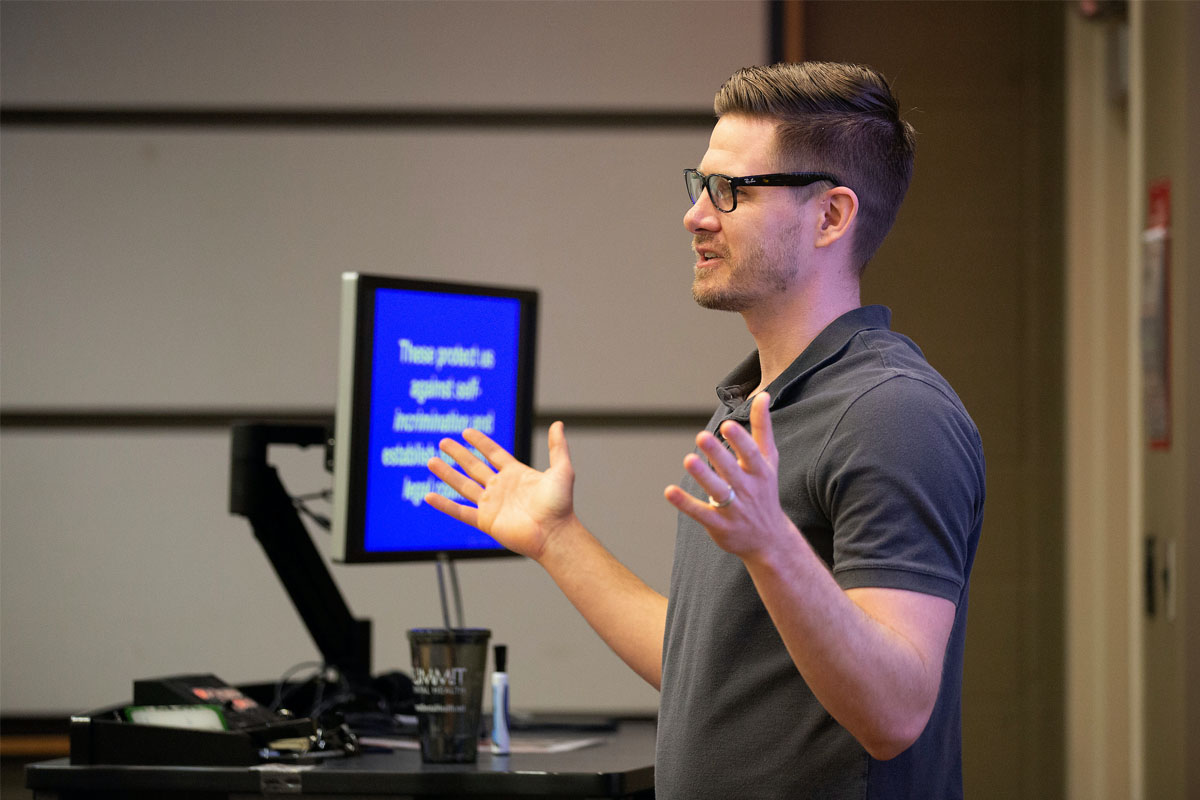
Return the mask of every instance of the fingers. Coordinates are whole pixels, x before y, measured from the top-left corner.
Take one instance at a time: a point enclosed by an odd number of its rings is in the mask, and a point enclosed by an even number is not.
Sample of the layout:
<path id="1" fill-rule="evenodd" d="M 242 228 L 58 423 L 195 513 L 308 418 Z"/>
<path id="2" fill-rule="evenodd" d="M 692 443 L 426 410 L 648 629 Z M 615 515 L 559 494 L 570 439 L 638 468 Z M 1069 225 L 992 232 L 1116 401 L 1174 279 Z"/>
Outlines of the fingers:
<path id="1" fill-rule="evenodd" d="M 440 458 L 431 458 L 426 465 L 432 473 L 474 506 L 465 505 L 435 492 L 425 494 L 424 501 L 433 508 L 455 519 L 477 528 L 479 527 L 479 514 L 477 506 L 488 482 L 496 473 L 489 464 L 483 461 L 473 452 L 455 440 L 447 438 L 439 442 L 439 449 L 456 462 L 464 472 L 459 472 L 454 466 Z M 485 435 L 477 431 L 469 429 L 463 432 L 464 439 L 474 446 L 494 464 L 496 459 L 502 459 L 501 454 L 508 455 L 502 448 Z"/>
<path id="2" fill-rule="evenodd" d="M 733 499 L 740 492 L 750 491 L 754 495 L 754 487 L 761 484 L 763 479 L 773 480 L 777 455 L 769 413 L 770 397 L 764 392 L 753 399 L 750 416 L 750 432 L 735 421 L 725 421 L 718 430 L 724 438 L 724 443 L 712 433 L 705 431 L 697 434 L 696 443 L 701 455 L 690 454 L 684 458 L 684 467 L 710 499 L 708 503 L 698 499 L 676 486 L 668 487 L 664 495 L 673 505 L 697 519 L 717 513 L 729 506 L 725 501 Z"/>
<path id="3" fill-rule="evenodd" d="M 738 469 L 737 457 L 714 434 L 704 430 L 696 436 L 696 444 L 699 450 L 703 453 L 714 470 L 720 475 L 727 478 L 733 475 Z M 735 428 L 740 429 L 739 425 L 733 423 L 728 432 L 729 436 L 726 440 L 732 445 L 732 439 L 736 434 Z M 726 435 L 726 431 L 722 428 L 721 435 Z"/>
<path id="4" fill-rule="evenodd" d="M 714 497 L 719 500 L 727 496 L 728 492 L 724 485 L 735 487 L 741 484 L 745 475 L 756 475 L 762 473 L 761 458 L 752 439 L 742 426 L 735 422 L 727 422 L 719 429 L 729 447 L 711 433 L 702 431 L 696 438 L 698 448 L 708 460 L 708 464 L 719 480 L 715 483 L 706 478 L 704 471 L 699 469 L 703 462 L 688 469 L 689 473 Z"/>
<path id="5" fill-rule="evenodd" d="M 476 508 L 458 503 L 439 494 L 431 492 L 425 495 L 424 500 L 427 504 L 439 511 L 451 517 L 474 527 L 478 528 L 478 512 Z"/>
<path id="6" fill-rule="evenodd" d="M 468 429 L 463 431 L 463 438 L 480 452 L 497 471 L 508 464 L 517 461 L 514 457 L 500 445 L 478 430 Z"/>
<path id="7" fill-rule="evenodd" d="M 774 537 L 790 523 L 779 505 L 777 468 L 778 455 L 769 414 L 770 398 L 765 392 L 751 403 L 749 431 L 736 421 L 726 420 L 718 429 L 725 442 L 706 430 L 696 436 L 697 452 L 684 457 L 685 470 L 708 496 L 708 502 L 676 485 L 667 486 L 664 498 L 679 510 L 703 526 L 718 547 L 745 559 L 769 545 Z"/>
<path id="8" fill-rule="evenodd" d="M 691 517 L 706 527 L 720 523 L 720 510 L 715 508 L 708 503 L 700 500 L 677 485 L 670 485 L 664 491 L 664 498 L 681 512 Z"/>
<path id="9" fill-rule="evenodd" d="M 433 474 L 468 501 L 477 504 L 488 482 L 495 474 L 494 469 L 463 444 L 448 438 L 439 441 L 439 449 L 460 466 L 462 473 L 441 458 L 431 458 L 426 465 Z M 503 460 L 501 454 L 508 455 L 501 447 L 485 435 L 477 431 L 469 429 L 463 432 L 464 438 L 486 456 L 491 453 L 490 459 L 494 464 L 496 459 Z M 430 505 L 461 520 L 462 516 L 457 511 L 462 505 L 434 493 L 425 498 Z M 439 500 L 430 500 L 435 496 Z"/>
<path id="10" fill-rule="evenodd" d="M 732 490 L 732 483 L 726 479 L 701 458 L 694 454 L 688 454 L 684 459 L 684 468 L 707 494 L 719 502 L 727 498 Z M 724 453 L 724 458 L 732 463 L 732 459 L 728 453 Z"/>
<path id="11" fill-rule="evenodd" d="M 427 466 L 434 475 L 470 502 L 478 504 L 479 498 L 483 491 L 483 481 L 477 478 L 473 479 L 466 476 L 459 472 L 450 465 L 439 458 L 432 458 L 427 462 Z"/>
<path id="12" fill-rule="evenodd" d="M 769 414 L 770 398 L 764 391 L 753 399 L 750 415 L 750 432 L 734 421 L 726 421 L 718 429 L 736 457 L 736 467 L 740 470 L 753 475 L 768 473 L 770 467 L 777 463 L 777 453 Z M 710 435 L 705 439 L 702 433 L 697 439 L 697 443 L 709 458 L 719 473 L 727 478 L 735 474 L 733 460 L 723 446 Z"/>
<path id="13" fill-rule="evenodd" d="M 439 442 L 439 449 L 459 464 L 468 475 L 479 483 L 485 483 L 494 473 L 492 466 L 478 458 L 476 454 L 454 439 L 445 438 Z M 501 447 L 485 435 L 477 431 L 469 429 L 463 432 L 464 439 L 486 457 L 493 464 L 497 464 L 492 458 L 497 456 L 497 452 L 508 455 Z"/>

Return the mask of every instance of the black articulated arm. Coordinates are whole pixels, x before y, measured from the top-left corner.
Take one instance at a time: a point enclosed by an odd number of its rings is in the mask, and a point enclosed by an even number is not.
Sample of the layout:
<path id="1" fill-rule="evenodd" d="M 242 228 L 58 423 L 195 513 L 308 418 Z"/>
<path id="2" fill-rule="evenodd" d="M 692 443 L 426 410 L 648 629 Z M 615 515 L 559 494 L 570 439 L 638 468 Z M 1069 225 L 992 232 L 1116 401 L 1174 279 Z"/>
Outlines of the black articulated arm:
<path id="1" fill-rule="evenodd" d="M 230 501 L 230 512 L 246 517 L 326 663 L 336 667 L 354 684 L 369 683 L 371 668 L 371 622 L 353 617 L 324 560 L 314 544 L 276 470 L 267 460 L 267 447 L 273 444 L 288 444 L 300 446 L 328 445 L 330 429 L 322 425 L 255 422 L 235 424 L 232 428 Z"/>

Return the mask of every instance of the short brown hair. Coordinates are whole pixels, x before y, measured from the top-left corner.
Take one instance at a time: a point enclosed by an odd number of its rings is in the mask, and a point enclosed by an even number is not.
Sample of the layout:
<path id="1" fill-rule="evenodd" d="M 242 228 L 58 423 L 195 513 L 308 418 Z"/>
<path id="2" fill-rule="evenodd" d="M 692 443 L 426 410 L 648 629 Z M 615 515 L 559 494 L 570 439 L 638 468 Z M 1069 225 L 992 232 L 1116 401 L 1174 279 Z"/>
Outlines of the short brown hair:
<path id="1" fill-rule="evenodd" d="M 775 156 L 782 170 L 831 172 L 857 193 L 860 205 L 853 245 L 860 272 L 879 247 L 893 223 L 910 182 L 915 155 L 915 133 L 911 125 L 900 118 L 898 103 L 885 77 L 867 66 L 826 62 L 802 62 L 749 67 L 739 70 L 719 89 L 713 105 L 717 115 L 742 114 L 777 121 Z"/>

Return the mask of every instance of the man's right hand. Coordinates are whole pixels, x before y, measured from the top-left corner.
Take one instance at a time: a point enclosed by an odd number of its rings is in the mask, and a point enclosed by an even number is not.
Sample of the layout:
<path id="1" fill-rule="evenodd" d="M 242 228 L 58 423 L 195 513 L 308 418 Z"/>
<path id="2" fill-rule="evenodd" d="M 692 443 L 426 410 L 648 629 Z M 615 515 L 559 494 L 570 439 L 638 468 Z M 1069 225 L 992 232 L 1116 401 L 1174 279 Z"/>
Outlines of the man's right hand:
<path id="1" fill-rule="evenodd" d="M 667 598 L 649 587 L 613 557 L 579 521 L 573 510 L 574 475 L 562 422 L 555 422 L 549 429 L 549 468 L 542 473 L 526 466 L 481 432 L 468 428 L 462 436 L 483 458 L 457 441 L 446 439 L 439 444 L 442 451 L 461 467 L 465 475 L 438 457 L 428 463 L 431 472 L 464 497 L 467 503 L 457 502 L 432 492 L 424 497 L 429 505 L 492 536 L 504 546 L 539 563 L 605 642 L 630 666 L 656 689 L 660 686 Z"/>
<path id="2" fill-rule="evenodd" d="M 442 512 L 487 533 L 508 549 L 539 561 L 553 532 L 573 519 L 573 472 L 563 424 L 556 421 L 549 429 L 549 468 L 541 473 L 522 463 L 483 433 L 469 428 L 463 432 L 463 439 L 484 456 L 485 460 L 455 440 L 445 439 L 440 442 L 440 449 L 461 467 L 465 475 L 440 458 L 430 459 L 428 466 L 431 472 L 475 506 L 463 504 L 434 493 L 425 495 L 425 502 Z"/>

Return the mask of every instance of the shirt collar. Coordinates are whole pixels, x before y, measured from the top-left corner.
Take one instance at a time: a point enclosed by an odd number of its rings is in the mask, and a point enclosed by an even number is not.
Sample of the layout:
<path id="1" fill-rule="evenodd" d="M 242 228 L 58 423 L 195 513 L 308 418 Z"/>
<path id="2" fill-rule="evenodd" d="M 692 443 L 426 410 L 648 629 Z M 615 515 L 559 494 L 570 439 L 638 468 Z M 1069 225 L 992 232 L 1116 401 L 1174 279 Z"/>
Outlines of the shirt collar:
<path id="1" fill-rule="evenodd" d="M 857 308 L 843 314 L 822 330 L 805 349 L 767 388 L 773 408 L 786 388 L 840 353 L 854 336 L 865 330 L 890 328 L 891 311 L 883 305 L 871 305 Z M 738 411 L 762 378 L 757 349 L 744 359 L 718 386 L 716 390 L 720 402 L 731 412 Z M 749 416 L 747 407 L 738 416 Z"/>

